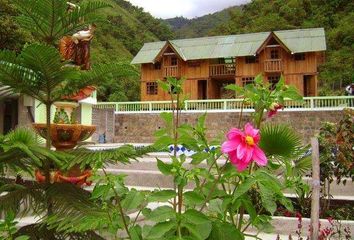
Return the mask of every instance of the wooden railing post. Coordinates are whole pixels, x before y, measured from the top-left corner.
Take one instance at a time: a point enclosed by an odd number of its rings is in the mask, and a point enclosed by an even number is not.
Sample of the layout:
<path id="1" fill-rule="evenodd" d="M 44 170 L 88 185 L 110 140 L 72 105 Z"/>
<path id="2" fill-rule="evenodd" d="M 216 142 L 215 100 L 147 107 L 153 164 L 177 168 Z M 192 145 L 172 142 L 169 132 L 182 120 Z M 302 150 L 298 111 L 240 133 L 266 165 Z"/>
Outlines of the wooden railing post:
<path id="1" fill-rule="evenodd" d="M 316 138 L 311 138 L 312 158 L 312 192 L 311 213 L 311 240 L 318 240 L 319 230 L 319 219 L 320 199 L 320 171 L 319 150 L 319 146 L 318 139 Z"/>
<path id="2" fill-rule="evenodd" d="M 149 102 L 149 110 L 151 113 L 152 109 L 152 102 Z"/>

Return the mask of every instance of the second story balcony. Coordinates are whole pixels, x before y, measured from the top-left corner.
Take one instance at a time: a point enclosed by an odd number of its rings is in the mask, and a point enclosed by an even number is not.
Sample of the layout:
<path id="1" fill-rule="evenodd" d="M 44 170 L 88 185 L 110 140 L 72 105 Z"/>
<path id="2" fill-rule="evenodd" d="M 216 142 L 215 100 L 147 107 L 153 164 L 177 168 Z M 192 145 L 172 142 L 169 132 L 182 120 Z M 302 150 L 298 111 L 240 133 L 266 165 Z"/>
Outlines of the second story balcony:
<path id="1" fill-rule="evenodd" d="M 282 72 L 283 70 L 283 64 L 282 59 L 266 59 L 264 62 L 264 71 L 267 72 Z"/>
<path id="2" fill-rule="evenodd" d="M 175 66 L 164 66 L 163 69 L 163 73 L 162 73 L 164 78 L 167 77 L 180 77 L 180 67 L 179 69 L 178 65 L 173 65 Z"/>
<path id="3" fill-rule="evenodd" d="M 209 67 L 209 75 L 212 77 L 217 77 L 230 76 L 234 76 L 235 74 L 235 64 L 211 64 Z"/>

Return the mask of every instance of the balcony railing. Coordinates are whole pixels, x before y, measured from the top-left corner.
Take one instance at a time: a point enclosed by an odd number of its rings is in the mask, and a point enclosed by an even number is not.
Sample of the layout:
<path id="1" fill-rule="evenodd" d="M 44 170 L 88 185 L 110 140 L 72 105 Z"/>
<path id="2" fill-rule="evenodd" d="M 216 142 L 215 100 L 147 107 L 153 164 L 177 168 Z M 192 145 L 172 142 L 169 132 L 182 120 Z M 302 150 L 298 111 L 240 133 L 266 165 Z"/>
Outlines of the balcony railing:
<path id="1" fill-rule="evenodd" d="M 163 77 L 180 77 L 180 73 L 178 65 L 174 65 L 176 66 L 164 66 L 163 69 Z"/>
<path id="2" fill-rule="evenodd" d="M 325 97 L 304 97 L 302 101 L 285 100 L 285 107 L 284 111 L 317 111 L 340 110 L 347 107 L 354 108 L 354 96 L 327 96 Z M 101 102 L 94 105 L 94 108 L 103 109 L 113 109 L 118 113 L 155 112 L 171 111 L 175 104 L 172 105 L 170 101 L 145 101 L 141 102 Z M 233 112 L 241 112 L 242 104 L 243 99 L 211 99 L 209 100 L 188 100 L 184 102 L 183 111 L 192 112 Z M 243 111 L 250 112 L 254 111 L 251 105 L 245 105 Z"/>
<path id="3" fill-rule="evenodd" d="M 235 64 L 213 64 L 209 66 L 209 75 L 212 76 L 224 76 L 235 75 Z"/>
<path id="4" fill-rule="evenodd" d="M 264 61 L 264 71 L 267 72 L 279 72 L 283 71 L 283 64 L 281 59 L 268 59 Z"/>

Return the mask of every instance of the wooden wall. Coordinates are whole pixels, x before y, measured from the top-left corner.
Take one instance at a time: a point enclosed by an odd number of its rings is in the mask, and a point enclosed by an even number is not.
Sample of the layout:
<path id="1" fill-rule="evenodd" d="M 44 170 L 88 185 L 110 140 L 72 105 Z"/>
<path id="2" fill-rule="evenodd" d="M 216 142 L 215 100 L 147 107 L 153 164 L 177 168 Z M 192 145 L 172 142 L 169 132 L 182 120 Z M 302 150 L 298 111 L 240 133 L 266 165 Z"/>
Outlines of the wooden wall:
<path id="1" fill-rule="evenodd" d="M 304 92 L 304 75 L 310 75 L 311 82 L 308 84 L 311 88 L 311 95 L 317 95 L 317 66 L 324 61 L 324 52 L 311 52 L 305 53 L 305 59 L 303 60 L 295 61 L 294 57 L 295 56 L 279 46 L 280 57 L 282 60 L 283 71 L 275 73 L 264 72 L 264 61 L 270 58 L 268 49 L 266 48 L 259 53 L 257 63 L 246 63 L 246 57 L 236 57 L 236 71 L 235 76 L 229 76 L 226 78 L 214 78 L 209 75 L 209 67 L 213 62 L 213 60 L 199 60 L 186 62 L 181 59 L 178 59 L 179 77 L 185 77 L 184 91 L 189 97 L 189 99 L 198 99 L 198 80 L 207 80 L 207 97 L 210 99 L 219 98 L 219 94 L 215 92 L 218 87 L 218 85 L 221 81 L 232 80 L 237 84 L 242 85 L 242 77 L 254 77 L 261 73 L 266 81 L 268 76 L 273 75 L 278 75 L 282 74 L 285 78 L 287 84 L 296 86 L 299 90 L 300 94 Z M 158 80 L 163 80 L 163 68 L 171 62 L 170 60 L 165 60 L 166 56 L 161 59 L 161 69 L 156 70 L 153 64 L 142 64 L 141 69 L 141 101 L 147 101 L 168 100 L 170 99 L 169 95 L 159 88 L 157 95 L 147 95 L 146 86 L 146 82 L 154 82 Z"/>

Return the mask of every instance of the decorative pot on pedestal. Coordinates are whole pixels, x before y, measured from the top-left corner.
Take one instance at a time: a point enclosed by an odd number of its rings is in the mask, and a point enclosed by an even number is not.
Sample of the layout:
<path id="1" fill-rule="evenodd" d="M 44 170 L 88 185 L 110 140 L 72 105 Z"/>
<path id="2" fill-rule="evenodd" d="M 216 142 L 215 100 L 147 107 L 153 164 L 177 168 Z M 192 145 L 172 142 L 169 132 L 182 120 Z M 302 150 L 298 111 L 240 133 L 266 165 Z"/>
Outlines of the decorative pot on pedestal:
<path id="1" fill-rule="evenodd" d="M 78 124 L 75 119 L 75 108 L 79 106 L 79 104 L 75 102 L 57 102 L 53 104 L 56 106 L 56 110 L 53 122 L 49 130 L 50 132 L 52 145 L 59 151 L 71 150 L 80 142 L 85 140 L 92 136 L 96 129 L 96 126 Z M 90 185 L 90 182 L 87 182 L 87 178 L 91 176 L 91 170 L 87 169 L 81 172 L 79 165 L 74 165 L 69 171 L 64 174 L 56 170 L 51 171 L 50 178 L 50 182 L 68 182 L 74 184 L 81 185 L 85 184 Z M 47 129 L 47 125 L 35 123 L 33 126 L 37 132 L 41 137 L 46 138 Z M 38 182 L 45 182 L 45 176 L 38 169 L 35 174 L 35 175 Z"/>

